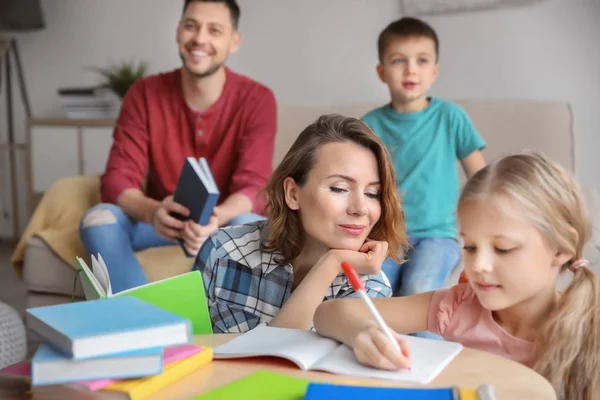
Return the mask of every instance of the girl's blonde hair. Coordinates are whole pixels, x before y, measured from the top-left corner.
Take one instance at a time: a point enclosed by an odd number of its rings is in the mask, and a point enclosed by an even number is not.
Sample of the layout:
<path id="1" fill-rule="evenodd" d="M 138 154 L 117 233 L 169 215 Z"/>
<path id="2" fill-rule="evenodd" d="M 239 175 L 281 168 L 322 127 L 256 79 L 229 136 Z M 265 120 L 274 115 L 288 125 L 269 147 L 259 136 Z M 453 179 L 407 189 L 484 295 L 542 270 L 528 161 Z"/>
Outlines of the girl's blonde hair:
<path id="1" fill-rule="evenodd" d="M 476 173 L 464 187 L 459 202 L 459 207 L 463 201 L 495 195 L 504 196 L 513 200 L 522 207 L 525 215 L 529 217 L 546 240 L 560 251 L 572 254 L 572 258 L 559 268 L 562 273 L 575 261 L 583 258 L 584 247 L 590 236 L 590 229 L 580 188 L 572 177 L 558 164 L 538 153 L 525 153 L 506 157 Z M 550 381 L 557 393 L 558 399 L 579 400 L 592 400 L 599 389 L 600 361 L 600 286 L 598 278 L 586 267 L 575 269 L 573 281 L 561 296 L 558 304 L 549 315 L 542 327 L 538 331 L 534 369 Z"/>
<path id="2" fill-rule="evenodd" d="M 309 174 L 316 162 L 319 148 L 328 143 L 354 143 L 372 151 L 377 161 L 379 177 L 381 185 L 380 199 L 381 205 L 381 217 L 369 234 L 369 239 L 387 241 L 389 255 L 398 261 L 402 260 L 404 250 L 408 245 L 403 211 L 401 207 L 401 202 L 397 189 L 394 169 L 389 152 L 379 138 L 362 122 L 355 118 L 332 114 L 322 116 L 303 130 L 274 172 L 266 188 L 268 200 L 266 211 L 269 216 L 268 223 L 269 234 L 262 243 L 263 250 L 281 254 L 276 261 L 281 264 L 288 264 L 299 255 L 303 244 L 303 231 L 298 212 L 289 208 L 285 200 L 284 182 L 287 177 L 292 177 L 297 185 L 302 186 L 307 182 Z"/>

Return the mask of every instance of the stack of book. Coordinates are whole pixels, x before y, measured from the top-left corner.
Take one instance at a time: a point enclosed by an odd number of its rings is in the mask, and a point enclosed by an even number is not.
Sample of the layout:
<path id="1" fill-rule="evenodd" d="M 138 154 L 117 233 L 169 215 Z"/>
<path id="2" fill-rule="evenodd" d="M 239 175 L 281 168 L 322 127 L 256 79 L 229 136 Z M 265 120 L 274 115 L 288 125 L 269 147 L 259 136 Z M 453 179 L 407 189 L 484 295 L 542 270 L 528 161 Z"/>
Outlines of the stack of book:
<path id="1" fill-rule="evenodd" d="M 72 119 L 105 119 L 114 117 L 116 108 L 114 96 L 109 89 L 96 87 L 75 87 L 71 88 L 62 88 L 58 89 L 58 95 L 67 118 Z"/>
<path id="2" fill-rule="evenodd" d="M 50 385 L 67 385 L 75 389 L 89 391 L 108 390 L 126 393 L 130 399 L 143 398 L 212 361 L 212 349 L 190 344 L 192 339 L 192 328 L 189 320 L 132 296 L 112 298 L 28 309 L 26 315 L 28 326 L 44 340 L 31 360 L 0 371 L 0 375 L 14 375 L 29 378 L 33 388 Z"/>

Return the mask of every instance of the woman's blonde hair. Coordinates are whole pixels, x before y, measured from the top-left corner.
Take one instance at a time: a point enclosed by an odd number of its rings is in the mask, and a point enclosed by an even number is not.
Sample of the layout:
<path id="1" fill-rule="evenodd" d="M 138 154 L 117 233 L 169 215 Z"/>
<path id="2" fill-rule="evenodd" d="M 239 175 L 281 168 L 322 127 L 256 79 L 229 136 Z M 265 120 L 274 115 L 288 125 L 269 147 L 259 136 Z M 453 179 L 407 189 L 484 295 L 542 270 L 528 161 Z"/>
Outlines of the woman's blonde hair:
<path id="1" fill-rule="evenodd" d="M 405 227 L 404 215 L 396 185 L 394 169 L 389 152 L 377 136 L 363 123 L 359 119 L 335 115 L 324 115 L 302 131 L 273 174 L 266 188 L 267 195 L 268 235 L 262 243 L 263 250 L 282 255 L 277 261 L 281 264 L 289 263 L 298 256 L 303 245 L 303 230 L 298 212 L 289 208 L 285 202 L 284 179 L 292 177 L 297 185 L 302 186 L 307 182 L 309 174 L 316 162 L 319 148 L 328 143 L 337 143 L 352 142 L 372 151 L 376 158 L 381 186 L 381 217 L 369 234 L 370 239 L 388 242 L 389 255 L 398 261 L 402 261 L 403 250 L 408 244 Z"/>
<path id="2" fill-rule="evenodd" d="M 590 229 L 580 188 L 573 178 L 558 164 L 538 153 L 525 153 L 506 157 L 476 173 L 465 185 L 459 201 L 459 207 L 463 201 L 495 195 L 506 196 L 524 208 L 524 214 L 531 218 L 538 230 L 552 246 L 563 252 L 572 254 L 572 258 L 559 268 L 562 273 L 575 261 L 583 258 L 585 243 L 590 239 Z M 598 279 L 590 269 L 583 267 L 575 270 L 573 280 L 560 298 L 558 305 L 553 310 L 538 331 L 534 369 L 550 381 L 557 393 L 558 399 L 579 400 L 592 400 L 599 389 L 600 363 L 600 285 Z"/>

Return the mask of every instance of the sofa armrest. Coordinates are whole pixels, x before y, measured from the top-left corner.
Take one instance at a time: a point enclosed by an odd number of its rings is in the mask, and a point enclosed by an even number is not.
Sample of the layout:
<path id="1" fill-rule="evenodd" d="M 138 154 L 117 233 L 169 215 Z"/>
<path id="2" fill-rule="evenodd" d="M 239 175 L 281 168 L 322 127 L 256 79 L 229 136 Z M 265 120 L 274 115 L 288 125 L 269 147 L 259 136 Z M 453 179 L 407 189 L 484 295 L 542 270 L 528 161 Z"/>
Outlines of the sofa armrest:
<path id="1" fill-rule="evenodd" d="M 99 177 L 87 177 L 79 176 L 60 179 L 45 193 L 31 218 L 23 235 L 20 239 L 14 252 L 11 261 L 18 275 L 22 278 L 22 266 L 28 239 L 33 236 L 45 231 L 62 232 L 77 232 L 80 220 L 86 211 L 100 201 L 100 195 L 99 191 L 100 181 Z M 52 247 L 52 243 L 47 243 Z"/>

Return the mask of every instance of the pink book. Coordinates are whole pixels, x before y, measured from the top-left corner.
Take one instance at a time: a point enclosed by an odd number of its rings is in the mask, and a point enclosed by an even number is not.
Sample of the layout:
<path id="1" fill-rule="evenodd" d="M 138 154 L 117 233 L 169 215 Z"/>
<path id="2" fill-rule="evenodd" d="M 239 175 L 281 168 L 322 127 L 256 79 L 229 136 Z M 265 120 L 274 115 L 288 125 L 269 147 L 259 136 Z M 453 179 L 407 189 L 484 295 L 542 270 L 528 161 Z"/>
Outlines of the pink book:
<path id="1" fill-rule="evenodd" d="M 203 350 L 203 346 L 191 345 L 183 345 L 170 347 L 164 349 L 163 360 L 164 365 L 166 365 L 179 360 L 187 358 Z M 31 378 L 31 364 L 30 360 L 27 360 L 0 370 L 0 376 L 18 377 L 27 378 Z M 101 379 L 103 380 L 84 381 L 80 381 L 73 383 L 74 385 L 81 386 L 91 391 L 96 391 L 114 383 L 120 381 L 115 379 Z"/>
<path id="2" fill-rule="evenodd" d="M 29 359 L 25 361 L 11 365 L 0 370 L 0 375 L 3 376 L 12 377 L 31 378 L 31 364 Z"/>

